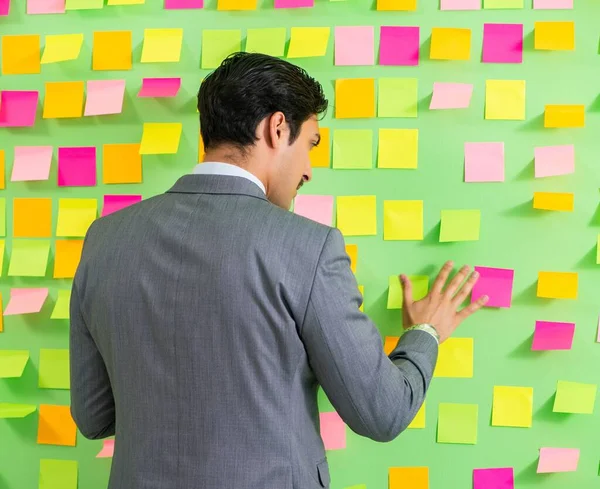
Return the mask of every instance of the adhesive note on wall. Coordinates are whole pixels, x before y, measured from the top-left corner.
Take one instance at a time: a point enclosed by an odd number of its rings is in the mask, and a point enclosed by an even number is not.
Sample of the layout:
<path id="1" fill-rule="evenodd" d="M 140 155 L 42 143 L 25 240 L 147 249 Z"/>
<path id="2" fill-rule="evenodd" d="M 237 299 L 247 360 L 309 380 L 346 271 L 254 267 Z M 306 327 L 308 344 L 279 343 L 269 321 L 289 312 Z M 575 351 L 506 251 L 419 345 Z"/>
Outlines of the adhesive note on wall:
<path id="1" fill-rule="evenodd" d="M 70 305 L 71 289 L 64 290 L 59 290 L 57 300 L 55 306 L 51 315 L 51 319 L 59 320 L 64 319 L 69 319 L 70 315 Z"/>
<path id="2" fill-rule="evenodd" d="M 45 39 L 45 48 L 41 60 L 41 64 L 46 64 L 74 60 L 79 57 L 84 38 L 84 34 L 64 34 L 62 35 L 47 35 Z"/>
<path id="3" fill-rule="evenodd" d="M 473 474 L 473 489 L 514 489 L 514 468 L 510 467 L 511 468 L 498 468 L 478 469 L 474 469 Z"/>
<path id="4" fill-rule="evenodd" d="M 402 309 L 403 305 L 403 290 L 401 282 L 397 275 L 389 276 L 388 283 L 388 290 L 387 309 Z M 411 281 L 413 294 L 413 298 L 415 301 L 420 300 L 428 294 L 429 290 L 429 277 L 421 275 L 408 275 L 408 279 Z"/>
<path id="5" fill-rule="evenodd" d="M 426 426 L 426 402 L 424 402 L 419 409 L 417 413 L 409 425 L 407 429 L 424 429 Z"/>
<path id="6" fill-rule="evenodd" d="M 352 79 L 340 79 L 336 80 L 335 89 L 335 117 L 339 119 L 344 118 L 371 118 L 375 116 L 375 80 L 371 78 L 354 78 Z"/>
<path id="7" fill-rule="evenodd" d="M 416 169 L 418 165 L 418 137 L 419 133 L 418 129 L 379 129 L 378 160 L 378 168 L 399 169 Z"/>
<path id="8" fill-rule="evenodd" d="M 222 11 L 242 11 L 257 10 L 257 0 L 217 0 L 217 10 Z"/>
<path id="9" fill-rule="evenodd" d="M 350 266 L 353 273 L 356 274 L 358 255 L 358 246 L 354 244 L 348 244 L 346 245 L 345 246 L 345 250 L 349 257 L 350 261 Z"/>
<path id="10" fill-rule="evenodd" d="M 532 351 L 553 350 L 570 350 L 572 346 L 575 329 L 575 323 L 542 321 L 536 321 L 532 345 Z"/>
<path id="11" fill-rule="evenodd" d="M 179 28 L 165 29 L 144 29 L 144 40 L 141 58 L 141 63 L 158 62 L 179 62 L 180 58 L 183 39 L 183 29 Z"/>
<path id="12" fill-rule="evenodd" d="M 143 78 L 142 82 L 142 86 L 137 96 L 141 98 L 175 97 L 179 91 L 181 86 L 181 78 Z"/>
<path id="13" fill-rule="evenodd" d="M 41 310 L 48 295 L 48 288 L 12 288 L 10 291 L 10 298 L 7 306 L 4 312 L 4 316 L 13 315 L 39 313 Z"/>
<path id="14" fill-rule="evenodd" d="M 534 150 L 535 158 L 535 177 L 539 178 L 565 175 L 574 173 L 575 169 L 575 150 L 574 145 L 561 145 L 557 146 L 536 147 Z"/>
<path id="15" fill-rule="evenodd" d="M 0 378 L 18 378 L 22 376 L 26 365 L 29 359 L 30 354 L 29 350 L 0 350 Z"/>
<path id="16" fill-rule="evenodd" d="M 464 146 L 465 154 L 465 182 L 503 182 L 505 178 L 504 166 L 504 143 L 500 142 L 489 142 L 471 143 L 467 142 Z"/>
<path id="17" fill-rule="evenodd" d="M 535 192 L 533 200 L 533 208 L 540 210 L 559 211 L 572 212 L 574 209 L 574 193 L 542 192 Z"/>
<path id="18" fill-rule="evenodd" d="M 321 127 L 319 128 L 320 136 L 320 141 L 318 145 L 311 150 L 309 154 L 311 162 L 311 167 L 316 168 L 328 168 L 330 165 L 330 156 L 331 152 L 330 143 L 330 128 Z"/>
<path id="19" fill-rule="evenodd" d="M 87 83 L 87 96 L 84 113 L 85 116 L 95 116 L 113 114 L 121 114 L 123 107 L 123 103 L 125 92 L 125 80 L 89 80 Z"/>
<path id="20" fill-rule="evenodd" d="M 328 450 L 337 450 L 346 448 L 346 426 L 344 422 L 337 412 L 322 412 L 320 415 L 320 434 L 323 440 L 325 449 Z"/>
<path id="21" fill-rule="evenodd" d="M 486 23 L 484 25 L 482 61 L 485 63 L 522 63 L 523 53 L 523 24 L 502 24 Z"/>
<path id="22" fill-rule="evenodd" d="M 441 210 L 441 224 L 439 242 L 479 241 L 480 234 L 481 210 Z"/>
<path id="23" fill-rule="evenodd" d="M 47 268 L 50 250 L 50 241 L 46 240 L 26 240 L 14 239 L 12 245 L 11 259 L 8 272 L 8 276 L 13 277 L 45 277 Z"/>
<path id="24" fill-rule="evenodd" d="M 526 84 L 525 80 L 486 80 L 486 96 L 485 119 L 500 120 L 525 120 L 525 98 Z"/>
<path id="25" fill-rule="evenodd" d="M 132 35 L 131 31 L 99 31 L 94 33 L 93 38 L 93 59 L 92 64 L 93 70 L 99 71 L 108 70 L 131 70 L 132 66 Z"/>
<path id="26" fill-rule="evenodd" d="M 389 489 L 429 489 L 429 467 L 389 467 Z"/>
<path id="27" fill-rule="evenodd" d="M 174 154 L 178 151 L 182 130 L 182 123 L 144 123 L 143 128 L 143 132 L 140 149 L 140 154 Z"/>
<path id="28" fill-rule="evenodd" d="M 535 28 L 534 47 L 538 50 L 575 50 L 575 23 L 572 21 L 565 22 L 549 21 L 543 22 L 535 22 Z"/>
<path id="29" fill-rule="evenodd" d="M 37 91 L 12 91 L 4 90 L 0 92 L 0 128 L 5 127 L 29 127 L 34 126 L 36 120 L 38 99 L 39 95 Z"/>
<path id="30" fill-rule="evenodd" d="M 69 406 L 49 405 L 42 404 L 39 408 L 39 415 L 38 436 L 37 440 L 38 444 L 42 444 L 66 446 L 76 446 L 76 436 L 77 428 L 71 416 Z"/>
<path id="31" fill-rule="evenodd" d="M 112 5 L 138 5 L 145 4 L 146 0 L 108 0 L 107 5 L 111 6 Z"/>
<path id="32" fill-rule="evenodd" d="M 440 10 L 481 10 L 481 0 L 441 0 L 440 5 Z"/>
<path id="33" fill-rule="evenodd" d="M 1 41 L 2 75 L 13 75 L 38 74 L 41 72 L 40 59 L 40 35 L 3 35 Z"/>
<path id="34" fill-rule="evenodd" d="M 246 49 L 245 47 L 246 52 L 252 52 L 261 53 L 277 57 L 283 57 L 285 53 L 285 46 L 287 34 L 287 31 L 285 27 L 276 27 L 274 28 L 250 28 L 247 30 Z"/>
<path id="35" fill-rule="evenodd" d="M 36 411 L 37 407 L 36 405 L 27 404 L 7 403 L 0 403 L 0 419 L 23 418 Z"/>
<path id="36" fill-rule="evenodd" d="M 484 9 L 520 9 L 524 8 L 524 0 L 483 0 L 483 5 Z"/>
<path id="37" fill-rule="evenodd" d="M 473 338 L 449 338 L 440 345 L 438 360 L 434 372 L 434 377 L 457 378 L 472 378 L 474 367 L 474 342 Z"/>
<path id="38" fill-rule="evenodd" d="M 345 236 L 377 235 L 376 196 L 339 196 L 337 199 L 337 227 L 341 232 Z"/>
<path id="39" fill-rule="evenodd" d="M 417 118 L 418 90 L 418 80 L 415 78 L 380 78 L 378 82 L 378 106 L 377 117 L 398 117 Z"/>
<path id="40" fill-rule="evenodd" d="M 98 9 L 102 9 L 104 5 L 104 0 L 66 0 L 65 6 L 66 10 L 81 10 Z"/>
<path id="41" fill-rule="evenodd" d="M 362 300 L 360 307 L 359 306 L 359 311 L 364 312 L 364 286 L 362 285 L 358 285 L 358 289 L 361 296 Z"/>
<path id="42" fill-rule="evenodd" d="M 6 199 L 4 198 L 0 198 L 0 236 L 2 237 L 6 236 Z M 3 257 L 4 245 L 4 240 L 2 240 L 2 246 L 3 246 L 0 261 Z"/>
<path id="43" fill-rule="evenodd" d="M 63 147 L 58 149 L 58 187 L 74 186 L 81 187 L 95 186 L 97 181 L 96 174 L 96 147 Z"/>
<path id="44" fill-rule="evenodd" d="M 476 444 L 477 440 L 478 410 L 478 405 L 467 404 L 440 403 L 439 408 L 437 439 L 437 443 Z"/>
<path id="45" fill-rule="evenodd" d="M 460 109 L 469 107 L 473 91 L 473 84 L 463 83 L 452 83 L 434 82 L 433 87 L 433 94 L 429 108 L 430 110 L 453 109 Z"/>
<path id="46" fill-rule="evenodd" d="M 453 28 L 447 28 L 433 27 L 431 33 L 430 59 L 437 60 L 470 60 L 471 29 Z"/>
<path id="47" fill-rule="evenodd" d="M 396 347 L 399 341 L 400 337 L 398 336 L 387 336 L 385 337 L 384 346 L 384 353 L 388 356 L 391 354 Z M 396 280 L 398 280 L 398 277 L 395 277 Z"/>
<path id="48" fill-rule="evenodd" d="M 73 278 L 78 265 L 80 261 L 83 245 L 83 240 L 56 240 L 55 247 L 55 259 L 53 277 L 56 278 Z"/>
<path id="49" fill-rule="evenodd" d="M 73 460 L 60 460 L 40 459 L 40 466 L 39 489 L 77 489 L 78 485 L 78 462 Z"/>
<path id="50" fill-rule="evenodd" d="M 474 270 L 480 274 L 479 278 L 472 291 L 471 298 L 471 303 L 476 302 L 481 296 L 488 295 L 488 300 L 485 307 L 507 308 L 511 307 L 514 276 L 514 270 L 510 269 L 506 269 L 474 266 Z"/>
<path id="51" fill-rule="evenodd" d="M 377 0 L 377 11 L 412 11 L 416 10 L 417 6 L 417 0 Z"/>
<path id="52" fill-rule="evenodd" d="M 580 449 L 570 448 L 557 448 L 545 447 L 540 449 L 540 455 L 537 469 L 537 473 L 571 472 L 577 470 L 580 453 Z"/>
<path id="53" fill-rule="evenodd" d="M 0 150 L 0 190 L 4 190 L 5 188 L 6 183 L 5 172 L 5 152 L 4 150 Z"/>
<path id="54" fill-rule="evenodd" d="M 288 58 L 319 57 L 325 56 L 330 36 L 330 27 L 292 27 L 290 43 L 287 55 Z"/>
<path id="55" fill-rule="evenodd" d="M 396 201 L 386 200 L 384 203 L 384 240 L 423 240 L 423 200 L 405 201 Z"/>
<path id="56" fill-rule="evenodd" d="M 140 152 L 140 144 L 135 143 L 133 144 L 105 144 L 103 147 L 103 184 L 129 184 L 142 183 L 142 158 Z"/>
<path id="57" fill-rule="evenodd" d="M 532 426 L 533 402 L 533 387 L 494 386 L 493 395 L 492 426 L 519 427 L 524 427 L 528 428 Z"/>
<path id="58" fill-rule="evenodd" d="M 333 169 L 371 169 L 373 166 L 372 156 L 373 134 L 371 129 L 335 129 L 333 139 Z"/>
<path id="59" fill-rule="evenodd" d="M 573 0 L 533 0 L 533 9 L 548 9 L 552 10 L 559 9 L 573 9 Z"/>
<path id="60" fill-rule="evenodd" d="M 50 172 L 53 150 L 53 146 L 16 146 L 14 149 L 14 160 L 11 177 L 11 182 L 28 181 L 39 181 L 48 180 Z"/>
<path id="61" fill-rule="evenodd" d="M 537 296 L 541 298 L 568 299 L 576 299 L 578 294 L 578 274 L 574 272 L 545 272 L 543 271 L 538 273 L 538 279 Z"/>
<path id="62" fill-rule="evenodd" d="M 585 127 L 585 105 L 546 105 L 545 108 L 544 123 L 544 127 L 550 128 Z"/>
<path id="63" fill-rule="evenodd" d="M 70 389 L 69 349 L 40 349 L 39 374 L 38 387 L 52 389 Z"/>
<path id="64" fill-rule="evenodd" d="M 104 195 L 104 203 L 102 213 L 102 217 L 118 211 L 135 204 L 141 202 L 143 196 L 139 195 Z"/>
<path id="65" fill-rule="evenodd" d="M 51 229 L 52 217 L 52 199 L 48 198 L 15 198 L 13 201 L 13 236 L 16 238 L 50 238 L 52 233 Z M 31 216 L 36 216 L 36 219 L 31 219 Z"/>
<path id="66" fill-rule="evenodd" d="M 337 26 L 335 29 L 335 65 L 342 66 L 360 66 L 373 65 L 375 57 L 374 52 L 374 26 Z"/>
<path id="67" fill-rule="evenodd" d="M 329 195 L 299 195 L 295 198 L 294 205 L 294 213 L 328 226 L 332 226 L 333 220 L 334 197 Z"/>
<path id="68" fill-rule="evenodd" d="M 597 384 L 588 384 L 564 381 L 558 381 L 554 405 L 552 412 L 582 414 L 593 414 L 594 410 L 597 390 Z"/>
<path id="69" fill-rule="evenodd" d="M 314 0 L 275 0 L 274 5 L 275 9 L 290 8 L 297 8 L 314 7 Z"/>
<path id="70" fill-rule="evenodd" d="M 88 229 L 97 216 L 97 199 L 60 198 L 59 201 L 59 208 L 56 233 L 56 237 L 85 237 Z"/>
<path id="71" fill-rule="evenodd" d="M 382 26 L 380 29 L 380 39 L 379 64 L 386 66 L 415 66 L 419 64 L 420 34 L 420 27 L 390 26 Z"/>
<path id="72" fill-rule="evenodd" d="M 65 13 L 65 0 L 27 0 L 27 15 L 46 14 L 61 14 Z"/>
<path id="73" fill-rule="evenodd" d="M 0 0 L 0 17 L 4 16 L 8 16 L 10 11 L 10 0 Z"/>
<path id="74" fill-rule="evenodd" d="M 45 85 L 45 95 L 43 113 L 43 119 L 54 118 L 77 118 L 82 117 L 84 98 L 84 81 L 75 81 L 73 82 L 47 82 Z"/>
<path id="75" fill-rule="evenodd" d="M 164 6 L 166 10 L 192 9 L 203 9 L 203 0 L 164 0 Z"/>
<path id="76" fill-rule="evenodd" d="M 96 458 L 112 458 L 114 454 L 114 451 L 115 439 L 107 439 L 103 440 L 103 446 L 101 450 L 97 455 Z"/>
<path id="77" fill-rule="evenodd" d="M 231 54 L 240 51 L 241 47 L 241 31 L 238 29 L 230 30 L 203 30 L 202 37 L 202 69 L 210 69 L 218 67 L 225 58 Z"/>

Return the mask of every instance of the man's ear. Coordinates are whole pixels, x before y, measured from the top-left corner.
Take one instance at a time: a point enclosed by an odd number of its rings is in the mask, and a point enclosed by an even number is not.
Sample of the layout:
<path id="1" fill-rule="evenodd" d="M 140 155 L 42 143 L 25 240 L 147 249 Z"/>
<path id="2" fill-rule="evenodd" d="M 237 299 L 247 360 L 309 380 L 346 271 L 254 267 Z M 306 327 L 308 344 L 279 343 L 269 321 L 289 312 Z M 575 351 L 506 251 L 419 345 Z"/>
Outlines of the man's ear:
<path id="1" fill-rule="evenodd" d="M 279 111 L 272 114 L 269 119 L 269 136 L 270 142 L 271 147 L 276 148 L 283 144 L 287 142 L 289 136 L 288 135 L 289 128 L 284 114 Z"/>

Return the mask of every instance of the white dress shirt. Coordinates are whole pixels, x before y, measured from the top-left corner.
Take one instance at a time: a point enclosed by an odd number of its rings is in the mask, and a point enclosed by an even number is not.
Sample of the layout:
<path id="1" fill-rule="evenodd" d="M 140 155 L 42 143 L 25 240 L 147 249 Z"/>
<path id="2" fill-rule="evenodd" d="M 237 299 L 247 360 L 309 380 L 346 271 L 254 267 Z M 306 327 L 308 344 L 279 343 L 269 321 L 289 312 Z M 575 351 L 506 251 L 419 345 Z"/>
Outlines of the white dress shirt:
<path id="1" fill-rule="evenodd" d="M 219 162 L 205 162 L 196 165 L 192 174 L 217 175 L 235 176 L 248 179 L 254 183 L 266 194 L 266 190 L 264 184 L 256 176 L 240 167 L 235 165 Z"/>

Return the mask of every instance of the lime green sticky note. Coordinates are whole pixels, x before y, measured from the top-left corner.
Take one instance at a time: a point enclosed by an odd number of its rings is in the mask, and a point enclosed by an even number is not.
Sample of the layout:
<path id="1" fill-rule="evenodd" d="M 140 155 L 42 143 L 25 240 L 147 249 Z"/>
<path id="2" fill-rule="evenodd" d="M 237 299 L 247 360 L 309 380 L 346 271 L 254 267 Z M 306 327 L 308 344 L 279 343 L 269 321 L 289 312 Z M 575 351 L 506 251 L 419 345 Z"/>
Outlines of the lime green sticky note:
<path id="1" fill-rule="evenodd" d="M 378 157 L 378 168 L 399 169 L 416 169 L 418 165 L 418 129 L 380 129 L 379 134 Z"/>
<path id="2" fill-rule="evenodd" d="M 241 50 L 241 30 L 231 29 L 233 30 L 203 30 L 202 37 L 202 62 L 201 67 L 204 69 L 210 69 L 217 68 L 226 57 L 233 53 Z"/>
<path id="3" fill-rule="evenodd" d="M 60 460 L 40 459 L 40 468 L 39 489 L 77 489 L 78 469 L 78 465 L 77 461 L 67 460 Z"/>
<path id="4" fill-rule="evenodd" d="M 476 444 L 477 440 L 478 414 L 478 405 L 473 404 L 440 403 L 439 408 L 438 420 L 437 443 Z"/>
<path id="5" fill-rule="evenodd" d="M 479 240 L 480 234 L 480 226 L 481 214 L 480 210 L 441 210 L 441 217 L 440 242 L 475 241 Z"/>
<path id="6" fill-rule="evenodd" d="M 367 488 L 366 484 L 358 484 L 360 485 L 355 485 L 344 488 L 346 489 L 367 489 Z M 341 0 L 329 0 L 332 1 L 343 1 Z"/>
<path id="7" fill-rule="evenodd" d="M 14 239 L 13 243 L 8 275 L 12 277 L 44 277 L 46 273 L 50 249 L 50 240 L 45 240 Z"/>
<path id="8" fill-rule="evenodd" d="M 65 6 L 65 10 L 75 10 L 96 9 L 102 9 L 104 5 L 104 0 L 66 0 Z"/>
<path id="9" fill-rule="evenodd" d="M 85 237 L 88 229 L 97 216 L 98 204 L 96 199 L 75 199 L 61 198 L 59 201 L 59 207 L 56 234 L 57 237 Z"/>
<path id="10" fill-rule="evenodd" d="M 588 414 L 593 414 L 595 405 L 595 401 L 597 389 L 597 385 L 563 381 L 558 381 L 556 395 L 553 410 L 554 412 L 565 413 Z"/>
<path id="11" fill-rule="evenodd" d="M 600 233 L 597 238 L 597 247 L 596 260 L 596 264 L 600 264 Z M 1 267 L 1 257 L 0 259 L 0 269 Z"/>
<path id="12" fill-rule="evenodd" d="M 335 169 L 371 169 L 373 165 L 372 156 L 373 135 L 371 130 L 338 129 L 334 131 L 333 144 L 333 163 L 332 167 Z"/>
<path id="13" fill-rule="evenodd" d="M 69 349 L 40 349 L 39 376 L 38 386 L 41 388 L 58 389 L 70 389 Z"/>
<path id="14" fill-rule="evenodd" d="M 0 403 L 0 419 L 17 418 L 23 418 L 32 413 L 35 412 L 37 408 L 36 405 L 26 404 L 4 403 Z"/>
<path id="15" fill-rule="evenodd" d="M 326 55 L 330 34 L 330 27 L 292 27 L 290 32 L 291 36 L 287 57 L 290 58 L 315 57 L 321 57 Z"/>
<path id="16" fill-rule="evenodd" d="M 486 87 L 485 120 L 525 120 L 526 109 L 525 102 L 526 84 L 525 80 L 486 80 Z"/>
<path id="17" fill-rule="evenodd" d="M 5 240 L 0 240 L 0 276 L 2 275 L 3 265 L 4 256 L 5 250 Z M 1 332 L 1 327 L 0 330 Z"/>
<path id="18" fill-rule="evenodd" d="M 389 277 L 389 287 L 387 305 L 387 309 L 402 309 L 403 305 L 403 289 L 399 277 L 396 275 Z M 429 288 L 429 276 L 414 275 L 410 275 L 407 277 L 411 280 L 414 301 L 420 300 L 428 294 Z"/>
<path id="19" fill-rule="evenodd" d="M 0 198 L 0 237 L 5 237 L 6 235 L 6 199 L 4 198 Z"/>
<path id="20" fill-rule="evenodd" d="M 29 359 L 29 350 L 0 350 L 0 378 L 17 378 L 22 376 L 25 367 Z"/>
<path id="21" fill-rule="evenodd" d="M 484 0 L 484 6 L 483 4 L 484 9 L 524 9 L 524 0 Z"/>
<path id="22" fill-rule="evenodd" d="M 246 51 L 247 52 L 261 53 L 277 57 L 284 57 L 286 38 L 286 28 L 251 28 L 247 30 Z"/>
<path id="23" fill-rule="evenodd" d="M 380 78 L 378 85 L 379 94 L 378 97 L 378 117 L 392 117 L 417 118 L 418 90 L 418 80 L 415 78 Z"/>
<path id="24" fill-rule="evenodd" d="M 57 300 L 55 306 L 51 315 L 51 319 L 69 319 L 70 315 L 70 304 L 71 290 L 59 290 Z"/>
<path id="25" fill-rule="evenodd" d="M 337 196 L 337 228 L 341 231 L 344 236 L 359 236 L 376 235 L 377 231 L 376 196 Z"/>

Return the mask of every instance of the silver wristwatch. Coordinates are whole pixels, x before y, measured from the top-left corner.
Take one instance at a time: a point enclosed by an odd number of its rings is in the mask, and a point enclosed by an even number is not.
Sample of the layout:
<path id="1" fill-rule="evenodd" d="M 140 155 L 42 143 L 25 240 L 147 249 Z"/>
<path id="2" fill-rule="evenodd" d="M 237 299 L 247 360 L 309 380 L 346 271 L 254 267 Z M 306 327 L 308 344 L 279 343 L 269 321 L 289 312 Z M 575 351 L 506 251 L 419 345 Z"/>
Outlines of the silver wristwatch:
<path id="1" fill-rule="evenodd" d="M 435 328 L 431 325 L 426 323 L 421 323 L 423 324 L 417 324 L 405 329 L 405 332 L 418 330 L 426 332 L 433 336 L 438 344 L 439 344 L 440 341 L 440 337 Z"/>

